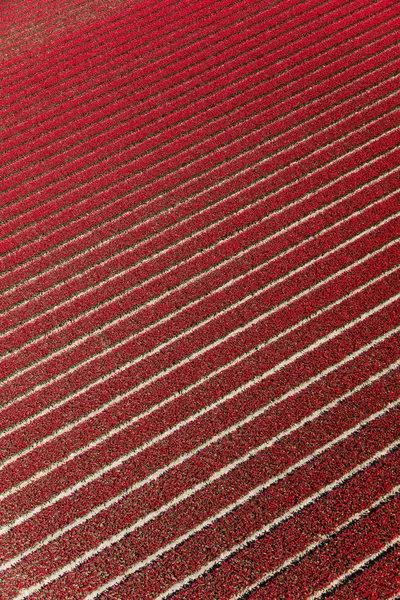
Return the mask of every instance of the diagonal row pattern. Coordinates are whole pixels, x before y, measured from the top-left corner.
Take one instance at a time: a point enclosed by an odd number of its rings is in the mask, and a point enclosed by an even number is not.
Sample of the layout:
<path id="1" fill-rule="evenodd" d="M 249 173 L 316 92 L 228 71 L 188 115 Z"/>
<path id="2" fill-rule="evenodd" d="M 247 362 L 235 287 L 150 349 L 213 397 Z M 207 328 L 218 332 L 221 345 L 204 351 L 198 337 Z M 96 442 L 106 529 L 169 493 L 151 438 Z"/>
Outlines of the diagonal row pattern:
<path id="1" fill-rule="evenodd" d="M 400 351 L 400 185 L 399 6 L 394 0 L 336 0 L 274 1 L 78 0 L 56 3 L 14 0 L 1 9 L 0 42 L 0 265 L 0 597 L 7 599 L 106 599 L 190 600 L 395 598 L 400 591 L 395 575 L 399 551 Z"/>

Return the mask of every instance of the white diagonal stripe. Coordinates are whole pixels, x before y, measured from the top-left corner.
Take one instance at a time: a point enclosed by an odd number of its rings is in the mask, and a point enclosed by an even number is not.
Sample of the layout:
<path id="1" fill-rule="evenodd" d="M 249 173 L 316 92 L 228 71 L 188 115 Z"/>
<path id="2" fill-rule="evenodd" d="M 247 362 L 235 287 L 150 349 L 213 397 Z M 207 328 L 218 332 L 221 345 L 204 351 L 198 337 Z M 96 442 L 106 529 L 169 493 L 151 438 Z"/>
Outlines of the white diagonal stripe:
<path id="1" fill-rule="evenodd" d="M 61 537 L 73 529 L 82 525 L 100 513 L 116 504 L 133 492 L 158 479 L 172 469 L 188 460 L 206 448 L 226 437 L 270 410 L 288 398 L 305 389 L 326 375 L 335 370 L 350 360 L 348 356 L 345 359 L 287 393 L 267 405 L 262 407 L 228 428 L 210 438 L 189 452 L 181 454 L 177 459 L 127 489 L 113 498 L 91 510 L 83 516 L 46 537 L 36 544 L 9 560 L 0 565 L 0 572 L 4 571 L 15 566 L 28 556 Z M 254 448 L 243 457 L 231 463 L 232 469 L 272 446 L 295 431 L 300 429 L 306 424 L 315 420 L 350 397 L 369 386 L 400 366 L 400 360 L 388 366 L 365 381 L 329 403 L 318 409 L 264 443 Z M 1 535 L 5 533 L 6 526 L 0 530 Z M 379 340 L 375 340 L 370 346 L 377 344 Z M 14 526 L 8 526 L 7 532 L 11 530 Z"/>
<path id="2" fill-rule="evenodd" d="M 392 80 L 398 78 L 398 73 L 385 79 L 371 85 L 366 89 L 364 93 L 367 93 L 373 89 Z M 328 113 L 338 106 L 338 103 L 332 107 L 326 109 L 304 121 L 304 123 L 313 121 L 315 119 L 326 113 Z M 72 238 L 74 240 L 80 238 L 84 238 L 92 232 L 92 228 L 89 229 L 91 230 L 82 232 L 78 234 Z M 345 83 L 343 86 L 344 89 L 348 85 L 366 76 L 364 74 L 358 77 L 353 81 Z M 71 239 L 68 240 L 58 245 L 58 249 L 71 243 Z M 343 105 L 353 101 L 355 97 L 351 96 L 352 97 L 346 99 L 342 104 Z M 384 65 L 372 70 L 372 73 L 377 72 L 386 67 L 386 65 Z M 44 270 L 41 274 L 33 276 L 32 279 L 33 279 L 45 273 L 49 270 L 52 270 L 53 266 L 49 269 Z M 111 222 L 119 218 L 122 215 L 118 215 L 106 222 Z M 310 105 L 315 102 L 320 100 L 319 96 L 318 98 L 311 101 L 306 104 Z M 41 256 L 48 254 L 52 249 L 42 252 Z M 74 255 L 74 257 L 86 252 L 85 250 Z M 93 229 L 100 228 L 103 224 L 93 227 Z M 98 244 L 95 244 L 89 248 L 96 248 Z M 355 111 L 347 116 L 355 114 L 359 111 Z M 105 242 L 101 242 L 100 245 L 106 243 L 107 239 Z M 331 92 L 323 97 L 329 96 Z M 32 278 L 28 278 L 24 282 L 29 280 Z M 157 198 L 161 197 L 161 195 L 155 197 Z M 189 196 L 188 199 L 189 199 L 193 196 Z M 150 201 L 154 200 L 154 197 Z M 296 92 L 295 96 L 298 94 Z M 270 122 L 275 122 L 275 120 Z M 121 233 L 125 232 L 123 230 Z M 205 188 L 206 190 L 209 188 Z M 167 211 L 171 209 L 167 209 Z"/>
<path id="3" fill-rule="evenodd" d="M 364 568 L 369 563 L 377 558 L 399 543 L 400 541 L 400 536 L 396 536 L 396 537 L 388 542 L 377 551 L 373 553 L 358 563 L 353 567 L 339 577 L 334 580 L 330 585 L 308 597 L 308 600 L 318 600 L 322 596 L 327 593 L 333 590 L 358 571 Z M 396 493 L 400 492 L 400 486 L 395 486 Z"/>
<path id="4" fill-rule="evenodd" d="M 62 460 L 53 462 L 51 466 L 38 472 L 23 482 L 0 494 L 0 499 L 3 499 L 9 495 L 33 482 L 92 448 L 100 444 L 114 435 L 122 431 L 136 422 L 165 406 L 165 401 L 164 401 L 137 415 L 124 423 L 117 426 L 95 440 L 70 454 Z M 74 429 L 77 425 L 85 422 L 104 411 L 102 407 L 77 420 L 68 424 L 29 446 L 23 450 L 14 454 L 0 464 L 0 470 L 15 462 L 35 449 L 40 447 L 59 436 Z M 380 252 L 398 242 L 394 241 L 384 247 L 370 253 L 357 261 L 333 274 L 309 288 L 291 297 L 291 299 L 284 302 L 270 310 L 265 314 L 272 314 L 278 310 L 284 308 L 334 279 L 358 266 Z M 400 267 L 394 267 L 367 282 L 336 302 L 340 302 L 349 297 L 367 288 L 382 279 L 397 271 Z M 262 290 L 282 282 L 287 277 L 283 277 L 274 282 Z M 327 308 L 331 308 L 330 304 Z M 214 376 L 213 372 L 210 376 Z"/>
<path id="5" fill-rule="evenodd" d="M 333 206 L 342 202 L 355 192 L 350 193 L 308 215 L 304 218 L 273 234 L 220 262 L 204 272 L 198 274 L 174 288 L 166 292 L 144 304 L 140 304 L 130 311 L 126 312 L 122 317 L 118 317 L 110 321 L 93 331 L 80 337 L 63 347 L 50 353 L 45 357 L 19 370 L 1 381 L 0 385 L 5 384 L 34 369 L 39 365 L 53 357 L 58 356 L 84 342 L 94 333 L 98 334 L 108 328 L 133 316 L 145 307 L 154 305 L 177 291 L 187 287 L 195 281 L 215 271 L 261 246 L 268 241 L 318 214 L 328 210 Z M 340 220 L 303 240 L 257 266 L 231 279 L 213 290 L 211 293 L 218 292 L 232 285 L 251 274 L 255 273 L 264 268 L 267 263 L 271 263 L 292 252 L 295 248 L 299 248 L 329 230 L 342 224 L 364 210 L 370 209 L 374 204 L 388 199 L 398 194 L 398 189 L 383 196 L 362 209 L 355 211 L 351 215 Z M 155 321 L 147 327 L 137 331 L 111 347 L 113 349 L 127 342 L 135 336 L 141 333 L 166 322 L 189 308 L 193 307 L 204 299 L 204 295 Z M 382 224 L 378 223 L 323 254 L 320 258 L 325 257 L 349 243 L 353 242 Z M 398 171 L 400 167 L 395 168 L 360 187 L 359 191 L 382 180 L 389 175 Z M 15 398 L 8 403 L 0 406 L 0 411 L 18 400 Z M 32 342 L 29 342 L 9 354 L 14 354 Z M 100 353 L 96 354 L 96 358 L 111 350 L 107 349 Z M 299 266 L 298 270 L 294 270 L 289 274 L 294 274 L 303 268 Z M 313 261 L 309 261 L 304 265 L 305 269 Z"/>
<path id="6" fill-rule="evenodd" d="M 318 193 L 350 175 L 362 170 L 368 165 L 381 159 L 385 154 L 389 154 L 394 150 L 393 149 L 381 155 L 375 157 L 331 180 L 326 184 L 299 197 L 295 202 L 285 206 L 267 215 L 257 222 L 257 224 L 291 208 L 295 204 L 308 199 Z M 368 145 L 395 131 L 399 130 L 399 126 L 394 126 L 393 128 L 386 131 L 372 139 L 328 162 L 313 171 L 312 175 L 326 168 Z M 150 277 L 139 284 L 132 287 L 129 291 L 141 287 L 154 279 L 164 276 L 179 267 L 182 262 L 186 262 L 203 253 L 205 250 L 199 250 L 191 257 L 169 267 L 163 271 Z M 51 307 L 27 320 L 22 324 L 25 325 L 62 306 L 67 305 L 79 298 L 87 294 L 88 290 L 84 290 L 63 301 L 55 307 Z M 298 183 L 296 180 L 282 186 L 278 189 L 263 196 L 251 204 L 243 207 L 234 213 L 237 215 L 254 208 L 257 204 L 265 202 L 266 198 Z M 230 217 L 224 217 L 209 226 L 192 234 L 176 243 L 173 247 L 175 248 L 180 244 L 201 235 L 210 228 Z M 248 190 L 258 185 L 269 178 L 269 175 L 225 197 L 223 201 L 236 196 L 242 193 L 244 189 Z M 99 283 L 89 288 L 89 293 L 105 283 L 109 284 L 113 280 L 126 274 L 127 270 L 120 272 Z M 153 260 L 170 251 L 170 248 L 166 248 L 140 261 L 140 265 Z M 234 232 L 211 246 L 214 249 L 228 240 L 237 236 L 237 232 Z M 18 330 L 20 325 L 13 326 L 5 332 L 0 334 L 0 339 L 10 334 L 11 331 Z M 115 301 L 124 292 L 101 304 L 102 309 L 109 303 Z M 79 317 L 86 316 L 92 312 L 99 309 L 99 305 L 96 308 L 79 314 Z M 36 340 L 49 335 L 50 331 L 54 331 L 56 327 L 39 336 Z M 8 357 L 20 350 L 22 346 L 7 354 Z M 350 193 L 354 194 L 360 191 L 358 188 Z M 255 225 L 251 223 L 246 229 Z M 284 232 L 285 228 L 279 231 Z M 60 329 L 66 325 L 64 324 Z"/>
<path id="7" fill-rule="evenodd" d="M 343 433 L 294 464 L 284 471 L 264 482 L 240 498 L 162 548 L 145 559 L 138 562 L 120 576 L 110 581 L 91 595 L 87 596 L 87 600 L 97 597 L 101 593 L 123 581 L 126 577 L 146 567 L 160 557 L 243 505 L 251 499 L 319 456 L 339 443 L 360 430 L 369 423 L 384 415 L 400 404 L 400 398 L 390 403 L 383 409 L 371 415 Z M 197 485 L 177 497 L 171 502 L 143 518 L 130 527 L 124 529 L 95 548 L 86 552 L 79 557 L 26 590 L 22 590 L 16 599 L 25 598 L 42 589 L 57 579 L 68 573 L 95 556 L 118 542 L 131 533 L 191 496 L 226 473 L 217 476 L 222 471 L 228 471 L 227 467 L 210 477 L 207 481 Z M 308 503 L 312 502 L 328 489 L 343 483 L 345 476 L 311 496 Z M 400 444 L 400 440 L 397 440 L 380 453 L 384 455 Z M 347 478 L 360 470 L 364 469 L 366 462 L 347 473 Z M 279 518 L 282 522 L 287 517 L 289 511 Z M 302 509 L 306 505 L 303 500 Z M 290 510 L 294 514 L 295 508 Z"/>
<path id="8" fill-rule="evenodd" d="M 159 405 L 155 405 L 149 409 L 135 416 L 121 424 L 111 429 L 107 432 L 60 460 L 55 461 L 49 466 L 44 469 L 37 471 L 35 474 L 4 492 L 0 494 L 0 501 L 45 476 L 91 449 L 96 447 L 111 437 L 119 433 L 159 409 Z M 76 425 L 76 421 L 58 430 L 53 434 L 44 438 L 39 442 L 32 444 L 25 450 L 14 455 L 11 461 L 14 462 L 26 454 L 39 447 L 63 433 L 72 430 Z M 357 266 L 372 256 L 377 254 L 385 248 L 382 248 L 367 255 L 346 268 L 339 271 L 336 275 L 337 276 L 342 272 Z M 10 463 L 6 460 L 0 466 L 0 470 Z M 357 355 L 360 351 L 358 350 L 349 355 L 351 357 Z M 386 339 L 386 334 L 376 340 Z M 92 414 L 84 418 L 86 419 L 93 418 Z M 385 246 L 388 247 L 397 242 L 392 242 Z M 362 348 L 369 348 L 371 344 L 368 344 Z M 322 284 L 326 283 L 327 279 L 320 283 Z M 326 369 L 321 373 L 326 373 Z M 350 360 L 346 357 L 345 361 Z M 128 456 L 132 457 L 131 452 Z M 339 364 L 343 364 L 342 360 Z"/>
<path id="9" fill-rule="evenodd" d="M 248 329 L 291 303 L 293 299 L 274 307 L 214 342 L 204 347 L 132 388 L 127 393 L 113 398 L 98 409 L 54 432 L 45 438 L 47 440 L 55 437 L 66 430 L 70 430 L 80 423 L 87 421 L 94 413 L 99 414 L 125 397 L 146 387 L 158 379 L 168 374 L 177 368 L 204 354 L 209 350 L 215 348 L 223 342 Z M 203 377 L 196 382 L 171 396 L 157 405 L 159 407 L 164 406 L 166 402 L 181 395 L 194 387 L 200 385 L 212 377 L 257 352 L 308 322 L 349 298 L 370 286 L 377 281 L 395 271 L 397 266 L 389 271 L 371 280 L 332 303 L 316 311 L 301 321 L 271 338 L 267 342 L 263 342 L 234 360 L 224 365 L 210 374 Z M 82 388 L 72 396 L 65 398 L 27 419 L 16 424 L 0 433 L 0 439 L 34 421 L 40 417 L 48 414 L 74 397 L 79 395 L 86 388 Z M 397 295 L 385 302 L 389 304 L 398 299 Z M 384 305 L 378 305 L 372 311 L 379 310 Z M 42 444 L 43 440 L 35 443 L 35 447 Z M 121 368 L 113 372 L 114 374 L 125 369 Z M 305 295 L 313 288 L 309 289 L 301 294 Z M 107 380 L 111 375 L 109 375 L 99 381 Z M 18 458 L 22 453 L 13 455 Z M 373 314 L 370 310 L 366 315 Z M 86 387 L 93 387 L 94 384 Z M 12 460 L 11 456 L 7 461 Z"/>
<path id="10" fill-rule="evenodd" d="M 355 115 L 363 112 L 393 96 L 399 94 L 398 89 L 386 96 L 358 109 L 345 117 L 285 147 L 273 156 L 275 157 L 316 136 L 323 132 L 327 132 L 330 129 L 351 118 Z M 398 112 L 398 107 L 383 114 L 355 129 L 347 133 L 316 149 L 307 155 L 303 156 L 301 160 L 307 159 L 314 154 L 318 153 L 352 135 L 356 132 L 367 128 L 380 119 L 384 118 L 393 112 Z M 73 275 L 42 291 L 41 294 L 46 293 L 59 287 L 67 281 L 82 276 L 91 270 L 107 263 L 113 260 L 117 257 L 129 252 L 129 247 L 116 253 L 110 257 L 102 260 L 77 275 Z M 252 164 L 238 172 L 195 194 L 194 197 L 205 192 L 216 188 L 253 168 L 271 160 L 270 155 L 265 158 Z M 172 230 L 179 226 L 186 221 L 205 212 L 214 210 L 214 207 L 225 201 L 224 197 L 211 206 L 213 207 L 208 206 L 176 223 L 175 223 L 156 233 L 154 237 L 162 235 L 168 230 Z M 31 282 L 42 277 L 46 273 L 53 271 L 58 265 L 51 267 L 40 273 L 14 285 L 5 291 L 4 295 L 8 295 L 21 285 L 29 281 Z M 113 242 L 121 235 L 126 235 L 126 230 L 99 243 L 94 246 L 97 250 L 106 245 Z M 256 149 L 264 146 L 266 142 L 262 142 L 227 161 L 236 160 L 252 152 Z M 242 140 L 254 134 L 254 131 L 251 132 L 217 148 L 219 150 L 223 148 L 225 149 L 237 143 L 238 139 Z M 293 126 L 283 132 L 276 135 L 269 139 L 268 143 L 304 125 L 302 124 Z M 133 226 L 129 231 L 132 231 L 159 216 L 158 213 L 156 216 L 152 215 L 146 218 Z M 270 173 L 268 177 L 275 175 L 276 173 L 289 167 L 298 162 L 297 158 L 272 173 Z M 75 255 L 70 259 L 61 263 L 63 267 L 71 261 L 84 254 L 89 250 L 84 250 Z M 147 238 L 135 244 L 135 249 L 149 242 Z M 164 215 L 175 210 L 176 206 L 172 206 L 161 212 Z M 16 305 L 19 307 L 31 301 L 31 298 L 27 298 Z M 194 160 L 177 169 L 174 173 L 182 169 L 195 162 Z M 207 156 L 213 153 L 217 149 L 214 149 L 201 157 L 202 161 L 206 155 Z M 202 172 L 201 174 L 191 179 L 192 182 L 206 173 Z M 219 164 L 218 166 L 208 170 L 208 173 L 220 168 Z M 234 125 L 230 125 L 227 129 L 234 127 L 238 123 L 234 123 Z M 253 116 L 245 118 L 244 121 L 251 119 Z M 194 146 L 198 145 L 201 142 L 197 142 Z M 136 264 L 142 264 L 140 260 Z M 272 122 L 278 121 L 278 118 L 273 121 Z M 145 261 L 149 260 L 148 256 Z"/>
<path id="11" fill-rule="evenodd" d="M 272 286 L 305 269 L 312 264 L 339 250 L 340 248 L 353 242 L 357 237 L 356 235 L 316 258 L 308 261 L 296 269 L 261 289 L 250 294 L 226 308 L 218 311 L 209 317 L 190 327 L 150 350 L 142 354 L 103 377 L 109 377 L 124 369 L 153 355 L 171 344 L 202 327 L 215 318 L 223 315 L 252 299 L 256 298 Z M 79 369 L 93 361 L 112 352 L 137 337 L 141 333 L 137 331 L 122 340 L 96 354 L 85 359 L 43 382 L 26 391 L 0 407 L 0 412 L 9 406 L 16 403 L 31 394 L 39 391 Z M 371 210 L 371 208 L 399 193 L 398 189 L 341 219 L 298 243 L 295 247 L 299 247 L 335 228 L 339 227 L 356 217 Z M 249 275 L 257 272 L 268 264 L 280 259 L 295 249 L 291 247 L 278 255 L 268 259 L 256 267 L 231 279 L 213 290 L 208 296 L 220 291 L 229 287 Z M 154 328 L 166 322 L 188 308 L 192 308 L 202 301 L 206 296 L 202 295 L 197 299 L 154 322 L 142 331 L 147 334 Z M 267 240 L 271 240 L 297 226 L 301 223 L 296 221 L 286 228 L 264 238 L 263 243 Z M 325 206 L 310 214 L 300 221 L 303 223 L 330 208 Z M 97 384 L 101 377 L 80 390 L 80 394 Z M 0 387 L 8 381 L 13 380 L 22 373 L 20 372 L 2 381 Z M 45 359 L 24 370 L 31 370 L 49 358 Z M 373 227 L 362 231 L 363 236 L 369 232 Z M 400 213 L 396 213 L 388 218 L 391 220 Z M 354 265 L 359 264 L 358 260 Z"/>
<path id="12" fill-rule="evenodd" d="M 400 486 L 395 486 L 392 490 L 375 501 L 371 506 L 356 513 L 342 523 L 329 533 L 319 536 L 318 540 L 307 546 L 307 548 L 291 557 L 287 560 L 283 562 L 281 566 L 267 573 L 254 584 L 247 587 L 229 600 L 240 600 L 245 595 L 253 591 L 267 581 L 306 556 L 341 531 L 357 521 L 361 518 L 368 515 L 372 510 L 395 496 L 400 491 Z M 158 596 L 155 600 L 165 600 L 173 595 L 174 592 L 189 584 L 211 568 L 207 566 L 195 573 L 194 576 L 190 576 L 166 592 Z M 222 563 L 224 559 L 215 564 Z"/>
<path id="13" fill-rule="evenodd" d="M 179 426 L 175 426 L 128 453 L 90 475 L 76 484 L 64 490 L 49 500 L 26 513 L 0 528 L 0 535 L 4 534 L 33 517 L 37 514 L 76 492 L 130 459 L 154 444 L 175 432 Z M 289 391 L 276 401 L 276 404 L 301 391 L 313 383 L 335 370 L 336 366 L 340 366 L 357 357 L 375 345 L 382 342 L 400 331 L 400 325 L 398 327 L 388 332 L 344 358 L 338 365 L 333 365 L 327 368 L 317 375 L 310 379 L 308 384 L 304 383 Z M 182 422 L 181 426 L 188 424 L 221 405 L 225 402 L 250 388 L 257 383 L 259 378 L 255 378 L 229 393 L 210 405 L 204 408 Z M 120 494 L 110 501 L 113 504 L 140 487 L 157 478 L 174 466 L 181 463 L 179 457 L 176 463 L 174 461 L 143 480 L 138 482 Z M 0 502 L 14 492 L 26 486 L 22 483 L 0 495 Z"/>

